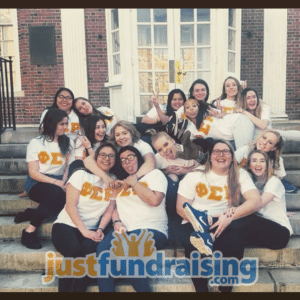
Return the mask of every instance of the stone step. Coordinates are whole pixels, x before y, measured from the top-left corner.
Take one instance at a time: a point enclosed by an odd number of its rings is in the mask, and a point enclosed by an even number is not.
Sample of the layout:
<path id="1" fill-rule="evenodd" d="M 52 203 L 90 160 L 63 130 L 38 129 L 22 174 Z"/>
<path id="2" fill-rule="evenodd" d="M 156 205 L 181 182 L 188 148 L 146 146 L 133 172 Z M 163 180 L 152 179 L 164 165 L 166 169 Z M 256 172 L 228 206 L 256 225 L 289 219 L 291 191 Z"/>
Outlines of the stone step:
<path id="1" fill-rule="evenodd" d="M 286 154 L 282 154 L 283 162 L 284 162 L 284 166 L 286 170 L 300 170 L 300 154 L 298 153 L 284 153 Z"/>
<path id="2" fill-rule="evenodd" d="M 29 224 L 29 221 L 16 224 L 14 221 L 14 216 L 0 216 L 0 240 L 16 240 L 20 239 L 23 229 L 27 228 Z M 51 230 L 54 218 L 44 221 L 41 227 L 39 228 L 37 233 L 39 237 L 46 239 L 51 239 Z M 295 210 L 289 218 L 295 236 L 300 236 L 300 212 Z"/>
<path id="3" fill-rule="evenodd" d="M 237 286 L 233 288 L 233 292 L 292 292 L 300 292 L 300 274 L 299 269 L 285 269 L 260 269 L 258 279 L 254 285 L 248 286 Z M 48 285 L 43 285 L 42 280 L 41 273 L 27 273 L 14 273 L 0 274 L 0 292 L 58 292 L 58 280 L 56 277 L 53 282 Z M 152 292 L 166 292 L 170 293 L 179 292 L 195 292 L 191 278 L 174 278 L 149 278 L 150 287 Z M 115 292 L 135 292 L 131 285 L 127 284 L 126 279 L 116 280 L 116 285 Z M 87 289 L 87 292 L 99 292 L 99 290 L 95 279 L 91 279 L 91 282 Z"/>
<path id="4" fill-rule="evenodd" d="M 291 141 L 285 141 L 284 144 L 282 151 L 283 154 L 288 153 L 299 153 L 300 151 L 300 144 L 299 142 Z"/>
<path id="5" fill-rule="evenodd" d="M 294 120 L 280 121 L 272 120 L 272 126 L 274 129 L 283 130 L 300 130 L 300 120 Z"/>
<path id="6" fill-rule="evenodd" d="M 20 144 L 29 143 L 31 139 L 39 135 L 38 124 L 37 126 L 31 127 L 18 127 L 15 131 L 11 129 L 9 129 L 5 130 L 3 134 L 1 136 L 1 143 L 4 144 Z"/>
<path id="7" fill-rule="evenodd" d="M 298 187 L 300 187 L 300 170 L 286 170 L 286 174 L 285 179 L 290 182 L 294 185 Z"/>
<path id="8" fill-rule="evenodd" d="M 27 176 L 25 175 L 0 175 L 0 189 L 1 193 L 21 193 L 25 188 L 25 183 Z"/>
<path id="9" fill-rule="evenodd" d="M 25 158 L 0 158 L 0 175 L 27 175 L 28 173 L 28 166 Z"/>
<path id="10" fill-rule="evenodd" d="M 24 158 L 26 157 L 27 147 L 28 143 L 24 143 L 22 144 L 0 144 L 0 158 Z"/>
<path id="11" fill-rule="evenodd" d="M 51 240 L 40 239 L 43 248 L 36 250 L 29 249 L 24 246 L 18 241 L 1 241 L 0 258 L 0 273 L 13 272 L 40 272 L 44 271 L 45 265 L 45 256 L 48 251 L 52 251 L 55 252 L 57 257 L 61 257 L 53 245 Z M 259 260 L 259 268 L 281 268 L 286 267 L 291 268 L 296 267 L 300 267 L 300 236 L 292 236 L 286 248 L 278 250 L 273 250 L 249 246 L 245 248 L 244 257 L 257 257 Z M 176 249 L 169 247 L 164 249 L 165 257 L 174 258 L 184 257 L 184 249 L 178 246 Z"/>
<path id="12" fill-rule="evenodd" d="M 14 215 L 19 212 L 24 211 L 27 207 L 32 207 L 36 208 L 38 205 L 37 203 L 31 200 L 27 197 L 23 198 L 19 197 L 18 194 L 0 194 L 0 216 L 3 215 Z M 298 193 L 292 194 L 285 194 L 286 200 L 287 211 L 296 211 L 300 210 L 300 191 L 296 192 Z"/>

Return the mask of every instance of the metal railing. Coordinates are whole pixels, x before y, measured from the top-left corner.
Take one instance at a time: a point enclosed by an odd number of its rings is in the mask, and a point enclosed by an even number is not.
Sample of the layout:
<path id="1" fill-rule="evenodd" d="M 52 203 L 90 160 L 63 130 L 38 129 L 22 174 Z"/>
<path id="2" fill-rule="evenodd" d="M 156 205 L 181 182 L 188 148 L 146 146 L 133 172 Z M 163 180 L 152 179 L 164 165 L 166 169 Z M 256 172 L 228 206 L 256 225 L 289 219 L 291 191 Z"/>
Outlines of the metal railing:
<path id="1" fill-rule="evenodd" d="M 13 130 L 16 130 L 15 112 L 14 101 L 13 76 L 12 65 L 12 60 L 10 56 L 8 60 L 0 57 L 0 135 L 8 128 L 13 128 Z"/>

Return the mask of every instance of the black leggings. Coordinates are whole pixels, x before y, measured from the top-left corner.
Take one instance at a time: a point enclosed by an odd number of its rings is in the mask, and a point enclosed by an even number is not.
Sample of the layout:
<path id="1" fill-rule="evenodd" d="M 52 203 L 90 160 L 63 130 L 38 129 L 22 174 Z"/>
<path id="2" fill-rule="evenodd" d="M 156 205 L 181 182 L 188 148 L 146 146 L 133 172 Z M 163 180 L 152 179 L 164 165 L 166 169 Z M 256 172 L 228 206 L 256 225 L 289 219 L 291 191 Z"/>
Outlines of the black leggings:
<path id="1" fill-rule="evenodd" d="M 247 221 L 245 235 L 245 240 L 252 245 L 266 248 L 274 250 L 280 249 L 284 248 L 287 244 L 290 238 L 290 234 L 289 230 L 285 227 L 273 221 L 264 218 L 254 214 L 247 217 Z"/>
<path id="2" fill-rule="evenodd" d="M 226 229 L 222 233 L 214 242 L 213 247 L 213 251 L 219 250 L 222 254 L 223 257 L 234 257 L 238 259 L 242 259 L 244 254 L 244 245 L 245 243 L 244 234 L 246 226 L 246 218 L 242 218 L 237 220 L 232 221 Z M 197 249 L 190 243 L 190 236 L 194 229 L 190 223 L 180 225 L 179 235 L 180 233 L 180 239 L 185 250 L 185 257 L 190 258 L 191 251 L 195 251 Z M 201 277 L 192 277 L 192 279 L 196 292 L 208 292 L 208 279 Z M 219 286 L 220 291 L 226 292 L 230 292 L 234 286 Z M 213 224 L 219 219 L 213 217 Z M 216 229 L 212 230 L 213 233 Z"/>
<path id="3" fill-rule="evenodd" d="M 52 216 L 57 216 L 64 206 L 66 202 L 66 194 L 64 190 L 60 187 L 56 185 L 48 183 L 38 182 L 30 189 L 29 194 L 29 198 L 34 201 L 40 204 L 37 209 L 29 209 L 30 213 L 30 224 L 36 227 L 39 227 L 43 220 Z"/>
<path id="4" fill-rule="evenodd" d="M 75 258 L 78 257 L 84 257 L 89 254 L 96 252 L 97 245 L 98 243 L 90 239 L 84 237 L 78 229 L 65 224 L 59 223 L 55 223 L 52 228 L 52 241 L 57 251 L 61 253 L 65 257 Z M 59 278 L 59 283 L 58 292 L 85 292 L 90 278 L 86 276 L 81 278 Z"/>

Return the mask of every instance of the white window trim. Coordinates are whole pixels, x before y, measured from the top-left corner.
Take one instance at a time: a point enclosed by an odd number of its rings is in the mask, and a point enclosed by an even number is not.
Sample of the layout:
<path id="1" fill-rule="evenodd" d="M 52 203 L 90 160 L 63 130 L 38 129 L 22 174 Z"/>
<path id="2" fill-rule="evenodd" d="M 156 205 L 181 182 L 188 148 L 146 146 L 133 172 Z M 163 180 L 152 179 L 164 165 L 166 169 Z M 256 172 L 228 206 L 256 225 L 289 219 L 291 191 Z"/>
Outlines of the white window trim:
<path id="1" fill-rule="evenodd" d="M 23 97 L 24 95 L 24 91 L 22 91 L 21 86 L 21 80 L 20 63 L 19 44 L 18 26 L 17 13 L 17 9 L 11 9 L 12 22 L 13 26 L 14 35 L 14 39 L 15 55 L 13 63 L 15 64 L 15 75 L 16 83 L 14 87 L 14 97 Z"/>

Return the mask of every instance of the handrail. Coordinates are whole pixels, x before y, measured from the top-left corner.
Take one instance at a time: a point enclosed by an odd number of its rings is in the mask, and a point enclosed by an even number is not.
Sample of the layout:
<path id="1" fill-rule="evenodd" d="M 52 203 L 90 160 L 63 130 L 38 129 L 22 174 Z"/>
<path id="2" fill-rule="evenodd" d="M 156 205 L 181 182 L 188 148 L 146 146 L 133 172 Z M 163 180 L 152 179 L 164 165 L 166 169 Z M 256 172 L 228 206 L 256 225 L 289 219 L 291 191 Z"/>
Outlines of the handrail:
<path id="1" fill-rule="evenodd" d="M 11 56 L 7 59 L 0 57 L 0 134 L 2 134 L 7 128 L 11 128 L 16 131 L 15 109 L 14 100 L 13 78 L 12 63 L 12 58 Z"/>

